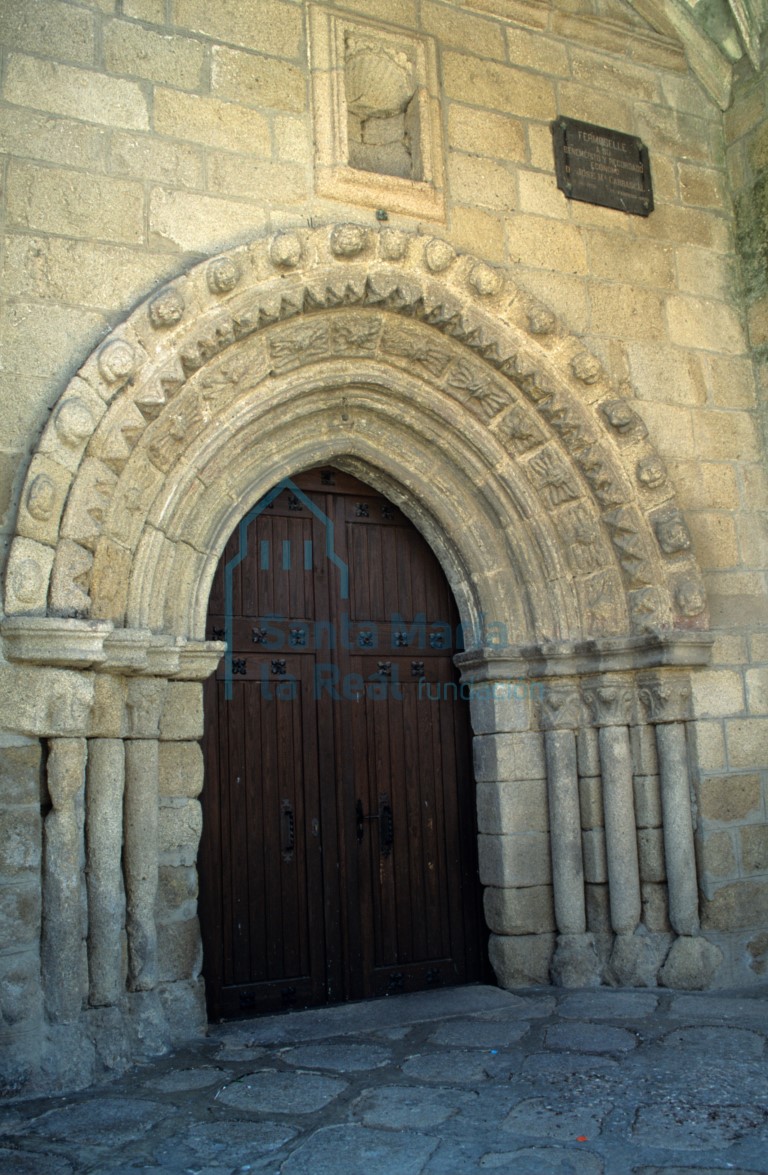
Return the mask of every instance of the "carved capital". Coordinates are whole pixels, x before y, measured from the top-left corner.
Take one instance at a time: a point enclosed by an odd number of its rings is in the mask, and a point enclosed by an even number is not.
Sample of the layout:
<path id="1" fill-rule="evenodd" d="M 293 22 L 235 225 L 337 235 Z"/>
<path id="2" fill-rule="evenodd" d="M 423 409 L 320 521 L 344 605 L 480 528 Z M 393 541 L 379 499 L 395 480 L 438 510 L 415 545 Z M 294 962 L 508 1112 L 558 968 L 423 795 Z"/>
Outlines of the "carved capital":
<path id="1" fill-rule="evenodd" d="M 633 696 L 633 691 L 629 682 L 613 680 L 586 685 L 582 691 L 584 701 L 590 711 L 593 723 L 597 726 L 626 725 L 630 724 Z"/>
<path id="2" fill-rule="evenodd" d="M 581 699 L 578 689 L 575 685 L 559 685 L 547 687 L 543 693 L 541 705 L 541 727 L 546 730 L 563 729 L 577 729 L 581 724 Z"/>
<path id="3" fill-rule="evenodd" d="M 687 676 L 676 675 L 641 679 L 639 686 L 639 695 L 641 703 L 650 721 L 656 723 L 664 723 L 684 721 L 691 717 L 691 686 Z"/>

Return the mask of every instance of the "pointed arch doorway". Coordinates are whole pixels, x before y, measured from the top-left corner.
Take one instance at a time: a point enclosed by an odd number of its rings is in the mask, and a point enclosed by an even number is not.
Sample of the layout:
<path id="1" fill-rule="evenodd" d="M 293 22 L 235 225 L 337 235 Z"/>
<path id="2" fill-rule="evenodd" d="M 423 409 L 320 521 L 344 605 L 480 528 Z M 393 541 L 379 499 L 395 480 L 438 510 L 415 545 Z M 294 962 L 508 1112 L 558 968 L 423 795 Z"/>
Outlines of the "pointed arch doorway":
<path id="1" fill-rule="evenodd" d="M 452 656 L 460 649 L 459 616 L 449 587 L 434 553 L 410 521 L 384 497 L 344 471 L 328 467 L 301 474 L 252 509 L 226 545 L 210 596 L 209 636 L 227 635 L 233 650 L 207 685 L 200 904 L 209 1013 L 212 1019 L 477 981 L 485 972 L 468 705 L 461 698 Z"/>

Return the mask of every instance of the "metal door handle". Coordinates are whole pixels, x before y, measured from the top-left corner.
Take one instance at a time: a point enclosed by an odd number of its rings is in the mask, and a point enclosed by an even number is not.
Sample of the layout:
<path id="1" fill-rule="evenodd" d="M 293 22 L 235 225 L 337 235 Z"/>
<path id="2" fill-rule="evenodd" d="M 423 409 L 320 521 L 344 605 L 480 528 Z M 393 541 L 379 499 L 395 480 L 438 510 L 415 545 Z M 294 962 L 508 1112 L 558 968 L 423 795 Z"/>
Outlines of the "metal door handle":
<path id="1" fill-rule="evenodd" d="M 380 849 L 381 855 L 385 857 L 390 855 L 394 841 L 394 822 L 392 809 L 388 795 L 381 795 L 379 798 L 379 815 Z"/>
<path id="2" fill-rule="evenodd" d="M 293 809 L 290 801 L 283 799 L 282 804 L 283 836 L 283 854 L 284 858 L 289 858 L 293 854 L 295 846 L 295 818 Z"/>
<path id="3" fill-rule="evenodd" d="M 366 821 L 379 821 L 379 829 L 380 851 L 383 856 L 388 856 L 392 849 L 394 838 L 393 814 L 388 795 L 382 794 L 379 798 L 379 812 L 365 815 L 362 802 L 358 797 L 356 804 L 356 834 L 359 845 L 364 840 L 364 826 Z"/>

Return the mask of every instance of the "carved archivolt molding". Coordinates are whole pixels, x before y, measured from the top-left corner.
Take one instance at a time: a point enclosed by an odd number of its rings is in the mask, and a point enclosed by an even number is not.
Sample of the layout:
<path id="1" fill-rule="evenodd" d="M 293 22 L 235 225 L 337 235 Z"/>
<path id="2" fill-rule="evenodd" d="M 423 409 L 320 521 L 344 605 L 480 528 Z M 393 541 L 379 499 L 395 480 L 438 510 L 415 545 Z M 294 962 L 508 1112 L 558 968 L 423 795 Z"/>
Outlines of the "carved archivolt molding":
<path id="1" fill-rule="evenodd" d="M 57 404 L 28 470 L 6 577 L 6 614 L 88 617 L 193 639 L 201 637 L 210 582 L 227 536 L 247 508 L 281 478 L 322 461 L 343 464 L 392 496 L 428 536 L 450 578 L 466 622 L 481 624 L 480 616 L 509 621 L 511 641 L 579 638 L 707 626 L 701 577 L 665 469 L 630 401 L 631 389 L 617 386 L 596 359 L 504 270 L 456 253 L 446 242 L 389 228 L 338 225 L 281 233 L 203 263 L 154 294 L 91 355 Z"/>

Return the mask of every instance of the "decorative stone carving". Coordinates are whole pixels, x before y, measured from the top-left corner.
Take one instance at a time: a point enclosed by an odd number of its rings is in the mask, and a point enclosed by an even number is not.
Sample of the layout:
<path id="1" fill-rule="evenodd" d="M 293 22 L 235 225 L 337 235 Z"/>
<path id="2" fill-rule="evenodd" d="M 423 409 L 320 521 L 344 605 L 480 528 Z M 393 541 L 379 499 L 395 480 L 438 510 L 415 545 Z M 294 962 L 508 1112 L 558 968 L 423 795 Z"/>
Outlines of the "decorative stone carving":
<path id="1" fill-rule="evenodd" d="M 403 260 L 407 256 L 409 245 L 409 236 L 403 231 L 389 228 L 382 231 L 380 235 L 380 254 L 383 259 L 391 261 Z"/>
<path id="2" fill-rule="evenodd" d="M 442 376 L 451 360 L 452 356 L 449 352 L 430 345 L 421 338 L 401 329 L 391 327 L 384 330 L 381 342 L 381 349 L 389 354 L 408 359 L 427 370 L 431 376 L 438 378 Z"/>
<path id="3" fill-rule="evenodd" d="M 10 587 L 16 599 L 23 603 L 32 603 L 38 600 L 45 586 L 45 571 L 35 559 L 22 559 L 16 563 L 12 569 L 10 577 Z"/>
<path id="4" fill-rule="evenodd" d="M 666 627 L 665 618 L 662 612 L 658 589 L 648 587 L 643 589 L 629 592 L 628 597 L 633 630 L 637 632 L 653 632 Z"/>
<path id="5" fill-rule="evenodd" d="M 360 38 L 348 34 L 346 39 L 345 88 L 347 107 L 347 147 L 350 166 L 364 171 L 396 176 L 411 180 L 421 178 L 417 128 L 419 119 L 417 88 L 413 65 L 408 55 L 389 39 Z"/>
<path id="6" fill-rule="evenodd" d="M 527 317 L 529 334 L 538 335 L 547 335 L 554 331 L 556 324 L 556 319 L 554 314 L 546 307 L 539 305 L 534 305 L 529 309 Z"/>
<path id="7" fill-rule="evenodd" d="M 347 43 L 347 53 L 345 65 L 346 100 L 348 108 L 362 119 L 374 116 L 382 119 L 404 112 L 414 92 L 413 68 L 405 53 L 398 52 L 383 43 L 372 40 L 364 41 L 349 37 Z"/>
<path id="8" fill-rule="evenodd" d="M 665 554 L 673 555 L 691 548 L 691 538 L 687 527 L 682 517 L 677 511 L 655 520 L 655 529 L 660 547 Z"/>
<path id="9" fill-rule="evenodd" d="M 470 399 L 478 405 L 479 412 L 489 420 L 509 404 L 510 392 L 501 384 L 488 378 L 483 371 L 460 359 L 452 368 L 447 379 L 447 384 L 451 387 L 467 392 Z"/>
<path id="10" fill-rule="evenodd" d="M 460 265 L 465 287 L 441 285 L 438 273 L 424 281 L 415 265 L 405 272 L 395 263 L 415 247 L 425 250 L 424 265 L 445 263 L 455 256 L 447 242 L 430 242 L 399 229 L 343 225 L 294 233 L 303 245 L 296 269 L 301 278 L 288 292 L 276 276 L 264 278 L 264 262 L 284 246 L 292 233 L 228 253 L 226 257 L 206 262 L 193 280 L 194 288 L 233 262 L 242 272 L 240 284 L 252 283 L 230 313 L 206 317 L 170 357 L 160 334 L 147 343 L 146 374 L 138 391 L 111 384 L 112 406 L 106 411 L 106 381 L 98 395 L 84 378 L 74 377 L 40 449 L 76 476 L 68 501 L 78 501 L 83 526 L 66 533 L 84 546 L 97 545 L 112 491 L 90 488 L 95 501 L 84 506 L 79 495 L 81 452 L 88 440 L 112 472 L 122 472 L 140 442 L 161 474 L 181 460 L 204 426 L 228 412 L 235 396 L 244 398 L 258 382 L 319 358 L 356 354 L 374 357 L 376 338 L 363 313 L 341 325 L 341 316 L 320 317 L 319 310 L 363 303 L 392 314 L 411 320 L 383 327 L 378 362 L 425 374 L 430 382 L 450 375 L 449 391 L 473 373 L 463 398 L 486 419 L 499 415 L 491 431 L 514 452 L 529 453 L 544 444 L 549 427 L 571 454 L 559 456 L 566 474 L 554 467 L 550 454 L 522 467 L 543 488 L 539 502 L 528 498 L 538 526 L 549 526 L 543 513 L 577 500 L 589 490 L 597 503 L 611 508 L 606 517 L 630 593 L 658 583 L 653 593 L 616 596 L 596 590 L 599 580 L 579 539 L 563 552 L 578 575 L 591 577 L 575 586 L 586 632 L 601 614 L 610 631 L 618 632 L 629 604 L 636 630 L 670 626 L 673 616 L 669 592 L 678 590 L 689 561 L 672 563 L 666 572 L 647 539 L 654 523 L 629 504 L 617 512 L 618 504 L 632 501 L 633 489 L 595 427 L 596 412 L 573 397 L 572 378 L 591 378 L 596 370 L 572 340 L 548 356 L 531 338 L 523 344 L 519 311 L 539 307 L 524 296 L 510 308 L 500 307 L 492 330 L 470 310 L 470 275 L 483 275 L 486 263 L 469 257 Z M 42 481 L 29 499 L 33 511 L 23 509 L 31 536 L 54 546 L 61 531 L 55 510 L 44 523 L 33 516 L 44 511 Z M 540 411 L 542 429 L 526 420 L 520 405 L 512 405 L 497 372 L 507 376 Z M 117 571 L 99 556 L 99 591 L 125 603 L 127 580 L 108 588 Z M 139 543 L 143 500 L 136 508 L 136 525 L 121 531 L 113 555 L 123 569 L 133 559 L 118 548 L 128 533 L 132 545 Z M 346 269 L 346 260 L 368 250 L 376 235 L 380 244 L 375 253 L 392 264 Z M 120 360 L 124 326 L 120 334 L 102 345 L 88 368 L 89 381 L 101 358 Z M 181 280 L 151 299 L 155 312 L 185 288 Z M 15 602 L 17 612 L 45 609 L 43 584 L 34 604 Z M 682 619 L 694 611 L 681 594 L 673 613 Z M 637 460 L 640 486 L 652 486 L 654 479 Z M 183 388 L 194 379 L 197 399 L 188 402 Z M 246 353 L 243 340 L 259 331 L 251 352 Z M 205 460 L 224 465 L 214 446 Z M 317 315 L 283 328 L 283 319 Z M 137 312 L 140 335 L 147 305 Z M 507 467 L 504 478 L 517 478 L 517 468 Z M 153 420 L 153 430 L 142 439 L 142 429 Z M 123 365 L 107 371 L 122 378 Z M 148 536 L 149 550 L 161 540 Z M 129 590 L 140 592 L 138 576 Z M 110 536 L 116 516 L 110 511 Z"/>
<path id="11" fill-rule="evenodd" d="M 687 677 L 670 675 L 661 677 L 642 678 L 639 684 L 639 697 L 650 721 L 656 723 L 685 721 L 691 718 L 691 686 Z"/>
<path id="12" fill-rule="evenodd" d="M 582 449 L 575 453 L 575 460 L 585 479 L 591 487 L 594 496 L 601 506 L 618 506 L 626 500 L 626 495 L 614 472 L 601 449 L 598 445 L 591 445 L 586 448 Z"/>
<path id="13" fill-rule="evenodd" d="M 369 313 L 358 317 L 349 317 L 332 323 L 331 330 L 331 345 L 334 352 L 341 353 L 366 353 L 373 352 L 377 345 L 382 323 L 381 317 L 373 316 Z"/>
<path id="14" fill-rule="evenodd" d="M 599 632 L 613 631 L 617 622 L 621 621 L 622 616 L 620 584 L 618 576 L 609 571 L 601 571 L 586 580 L 585 591 L 586 610 L 591 630 Z"/>
<path id="15" fill-rule="evenodd" d="M 498 294 L 503 287 L 503 277 L 499 271 L 484 263 L 479 262 L 471 270 L 468 278 L 470 286 L 482 297 L 490 297 Z"/>
<path id="16" fill-rule="evenodd" d="M 46 474 L 41 473 L 34 478 L 27 489 L 25 505 L 27 510 L 32 517 L 39 521 L 47 521 L 53 513 L 56 503 L 56 488 L 51 478 Z"/>
<path id="17" fill-rule="evenodd" d="M 520 405 L 514 405 L 504 416 L 500 422 L 497 431 L 497 436 L 504 440 L 514 452 L 524 453 L 544 443 L 546 437 L 530 413 L 525 411 Z"/>
<path id="18" fill-rule="evenodd" d="M 294 269 L 300 264 L 302 257 L 302 245 L 301 240 L 297 233 L 289 232 L 280 232 L 270 241 L 269 254 L 272 264 L 279 269 Z"/>
<path id="19" fill-rule="evenodd" d="M 426 245 L 424 251 L 424 258 L 427 268 L 433 273 L 439 273 L 444 271 L 452 265 L 456 258 L 455 249 L 447 242 L 439 238 L 432 238 Z"/>
<path id="20" fill-rule="evenodd" d="M 206 273 L 208 287 L 213 294 L 221 294 L 229 292 L 235 288 L 241 279 L 242 275 L 241 267 L 235 259 L 226 256 L 215 259 L 209 263 Z"/>
<path id="21" fill-rule="evenodd" d="M 103 379 L 109 384 L 114 384 L 126 379 L 132 374 L 136 366 L 136 355 L 131 345 L 124 340 L 117 339 L 108 343 L 101 351 L 99 355 L 98 366 Z"/>
<path id="22" fill-rule="evenodd" d="M 55 425 L 58 436 L 65 445 L 74 448 L 79 447 L 92 433 L 95 422 L 91 411 L 86 403 L 80 397 L 70 397 L 63 402 L 58 409 L 55 416 Z"/>
<path id="23" fill-rule="evenodd" d="M 563 401 L 559 396 L 551 395 L 541 400 L 538 404 L 538 409 L 542 417 L 546 420 L 561 439 L 566 447 L 574 454 L 592 442 L 592 435 L 587 429 L 583 416 L 577 409 Z"/>
<path id="24" fill-rule="evenodd" d="M 327 325 L 309 325 L 271 339 L 268 344 L 270 356 L 279 370 L 313 361 L 328 354 L 329 350 L 329 334 Z"/>
<path id="25" fill-rule="evenodd" d="M 541 725 L 544 730 L 577 730 L 581 724 L 582 720 L 581 698 L 578 689 L 575 685 L 547 685 L 542 696 L 541 707 Z"/>
<path id="26" fill-rule="evenodd" d="M 571 368 L 575 377 L 585 384 L 590 385 L 596 383 L 600 378 L 603 372 L 601 363 L 597 358 L 588 352 L 583 352 L 573 357 L 571 364 Z"/>
<path id="27" fill-rule="evenodd" d="M 330 240 L 330 247 L 334 256 L 341 258 L 347 258 L 356 257 L 367 249 L 369 242 L 369 231 L 360 226 L 352 224 L 338 225 L 332 230 Z"/>
<path id="28" fill-rule="evenodd" d="M 129 736 L 133 738 L 158 738 L 159 727 L 166 686 L 165 682 L 146 678 L 138 678 L 129 682 L 126 703 Z"/>
<path id="29" fill-rule="evenodd" d="M 530 460 L 528 464 L 529 475 L 548 509 L 553 509 L 565 502 L 574 500 L 582 496 L 579 488 L 563 459 L 559 456 L 554 448 L 550 447 L 544 449 Z"/>
<path id="30" fill-rule="evenodd" d="M 619 554 L 619 562 L 631 586 L 639 586 L 651 583 L 653 579 L 653 572 L 648 561 L 645 546 L 639 530 L 637 519 L 630 508 L 621 508 L 607 513 L 603 517 L 610 530 L 613 543 Z"/>
<path id="31" fill-rule="evenodd" d="M 170 328 L 180 321 L 184 313 L 185 305 L 183 297 L 177 289 L 172 287 L 164 290 L 149 303 L 149 319 L 152 326 L 156 329 Z"/>
<path id="32" fill-rule="evenodd" d="M 574 570 L 583 574 L 590 574 L 601 569 L 604 564 L 604 557 L 601 540 L 596 520 L 584 504 L 578 504 L 561 512 L 559 516 L 558 525 L 565 540 L 566 548 Z"/>
<path id="33" fill-rule="evenodd" d="M 618 399 L 606 402 L 600 405 L 600 410 L 613 429 L 622 436 L 632 436 L 637 439 L 647 436 L 647 428 L 637 414 L 625 400 Z"/>
<path id="34" fill-rule="evenodd" d="M 93 554 L 77 543 L 66 540 L 62 540 L 57 551 L 51 584 L 51 605 L 59 615 L 88 616 L 90 609 L 90 577 L 93 561 Z"/>
<path id="35" fill-rule="evenodd" d="M 601 726 L 628 725 L 631 720 L 631 711 L 633 694 L 631 686 L 624 682 L 610 682 L 584 686 L 583 691 L 584 700 L 590 711 L 594 725 Z"/>
<path id="36" fill-rule="evenodd" d="M 94 695 L 94 687 L 91 681 L 73 674 L 59 676 L 52 685 L 46 698 L 46 725 L 48 730 L 57 734 L 71 736 L 83 735 L 87 732 Z"/>
<path id="37" fill-rule="evenodd" d="M 682 615 L 689 617 L 701 616 L 706 607 L 706 595 L 702 584 L 698 579 L 689 578 L 681 581 L 675 592 L 675 601 Z"/>
<path id="38" fill-rule="evenodd" d="M 667 476 L 666 468 L 661 458 L 657 455 L 653 454 L 639 461 L 636 467 L 636 473 L 638 481 L 642 486 L 648 489 L 654 489 L 663 484 Z"/>

